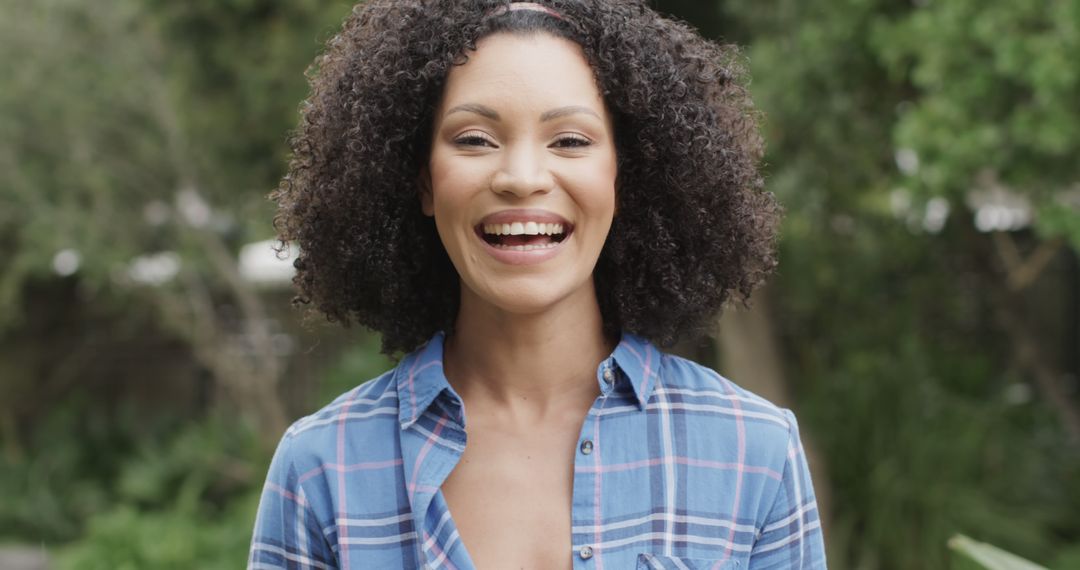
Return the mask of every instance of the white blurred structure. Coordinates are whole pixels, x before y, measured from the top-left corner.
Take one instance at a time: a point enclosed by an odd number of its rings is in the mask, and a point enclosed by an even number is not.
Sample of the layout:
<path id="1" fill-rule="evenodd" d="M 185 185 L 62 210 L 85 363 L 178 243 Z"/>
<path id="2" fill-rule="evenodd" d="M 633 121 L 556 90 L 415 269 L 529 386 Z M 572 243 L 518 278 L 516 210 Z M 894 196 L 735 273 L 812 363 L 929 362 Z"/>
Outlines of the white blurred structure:
<path id="1" fill-rule="evenodd" d="M 295 272 L 293 264 L 298 255 L 298 246 L 292 245 L 280 256 L 275 248 L 280 244 L 277 240 L 273 239 L 247 244 L 241 248 L 239 256 L 239 270 L 241 277 L 250 282 L 260 285 L 276 286 L 289 284 Z"/>
<path id="2" fill-rule="evenodd" d="M 940 233 L 945 226 L 951 212 L 951 207 L 947 199 L 940 197 L 933 197 L 924 204 L 917 206 L 911 194 L 906 188 L 896 188 L 891 191 L 889 197 L 889 206 L 894 217 L 905 221 L 909 229 L 915 232 L 923 231 L 935 234 Z"/>
<path id="3" fill-rule="evenodd" d="M 180 256 L 174 252 L 166 251 L 153 254 L 139 256 L 133 259 L 128 268 L 127 275 L 134 282 L 145 285 L 158 286 L 171 281 L 179 273 L 181 266 Z"/>
<path id="4" fill-rule="evenodd" d="M 72 249 L 63 249 L 55 254 L 52 261 L 52 266 L 55 273 L 62 277 L 70 276 L 77 272 L 81 265 L 82 258 L 80 253 L 76 250 Z"/>
<path id="5" fill-rule="evenodd" d="M 966 204 L 975 215 L 975 225 L 978 230 L 985 233 L 997 231 L 1015 231 L 1023 229 L 1031 225 L 1034 217 L 1033 207 L 1026 196 L 1014 192 L 998 180 L 996 174 L 990 171 L 984 171 L 977 176 L 976 185 L 966 193 Z"/>

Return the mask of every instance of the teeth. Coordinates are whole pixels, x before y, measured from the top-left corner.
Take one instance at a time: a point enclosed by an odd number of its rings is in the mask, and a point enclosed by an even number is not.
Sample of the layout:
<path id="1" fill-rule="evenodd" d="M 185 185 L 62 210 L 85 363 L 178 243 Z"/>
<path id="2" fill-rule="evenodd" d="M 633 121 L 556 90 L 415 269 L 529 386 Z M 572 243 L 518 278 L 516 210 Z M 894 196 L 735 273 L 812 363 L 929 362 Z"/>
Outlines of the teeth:
<path id="1" fill-rule="evenodd" d="M 558 235 L 564 233 L 564 228 L 563 224 L 551 223 L 539 223 L 532 221 L 518 222 L 499 224 L 485 224 L 483 227 L 483 232 L 491 235 Z"/>
<path id="2" fill-rule="evenodd" d="M 544 244 L 517 245 L 513 246 L 507 245 L 495 244 L 494 247 L 501 249 L 519 251 L 526 251 L 546 249 L 557 247 L 560 244 L 556 242 L 551 242 Z"/>

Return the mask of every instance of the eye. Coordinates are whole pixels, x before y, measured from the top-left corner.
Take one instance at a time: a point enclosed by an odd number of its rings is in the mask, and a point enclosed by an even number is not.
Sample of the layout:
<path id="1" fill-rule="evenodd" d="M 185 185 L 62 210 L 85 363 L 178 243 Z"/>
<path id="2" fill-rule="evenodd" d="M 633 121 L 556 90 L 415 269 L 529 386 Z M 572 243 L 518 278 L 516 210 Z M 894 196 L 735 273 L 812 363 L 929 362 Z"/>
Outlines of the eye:
<path id="1" fill-rule="evenodd" d="M 580 135 L 573 134 L 570 134 L 559 137 L 552 145 L 558 148 L 578 148 L 590 146 L 592 141 Z"/>
<path id="2" fill-rule="evenodd" d="M 473 131 L 471 131 L 462 134 L 462 135 L 454 139 L 454 143 L 461 146 L 473 146 L 480 147 L 484 146 L 495 147 L 495 143 L 485 135 L 481 133 Z"/>

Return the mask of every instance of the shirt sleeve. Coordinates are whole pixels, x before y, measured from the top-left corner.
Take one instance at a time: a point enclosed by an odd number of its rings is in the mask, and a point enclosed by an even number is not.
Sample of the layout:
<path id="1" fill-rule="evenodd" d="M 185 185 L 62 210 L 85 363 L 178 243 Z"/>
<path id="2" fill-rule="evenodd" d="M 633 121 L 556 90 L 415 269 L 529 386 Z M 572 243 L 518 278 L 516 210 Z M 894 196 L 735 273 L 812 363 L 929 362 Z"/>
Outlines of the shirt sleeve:
<path id="1" fill-rule="evenodd" d="M 783 411 L 791 426 L 786 451 L 787 457 L 775 500 L 760 531 L 751 553 L 749 566 L 751 570 L 780 569 L 826 569 L 824 544 L 818 510 L 805 454 L 801 442 L 795 417 L 788 409 Z"/>
<path id="2" fill-rule="evenodd" d="M 336 558 L 327 541 L 302 485 L 294 462 L 293 447 L 295 439 L 287 433 L 280 442 L 272 460 L 258 507 L 248 561 L 248 570 L 281 569 L 337 569 Z"/>

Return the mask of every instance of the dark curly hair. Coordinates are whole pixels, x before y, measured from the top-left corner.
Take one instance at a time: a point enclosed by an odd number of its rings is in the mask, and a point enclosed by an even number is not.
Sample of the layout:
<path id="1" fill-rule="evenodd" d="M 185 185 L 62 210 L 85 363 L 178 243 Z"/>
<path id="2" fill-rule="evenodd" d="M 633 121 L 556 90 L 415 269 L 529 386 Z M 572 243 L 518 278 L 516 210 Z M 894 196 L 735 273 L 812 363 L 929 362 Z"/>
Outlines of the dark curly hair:
<path id="1" fill-rule="evenodd" d="M 433 220 L 421 214 L 417 176 L 428 159 L 433 119 L 450 68 L 464 63 L 480 38 L 495 33 L 550 33 L 580 44 L 613 119 L 618 165 L 617 212 L 593 276 L 606 332 L 630 331 L 663 346 L 706 330 L 729 297 L 744 300 L 776 265 L 774 245 L 780 210 L 772 195 L 763 191 L 758 168 L 762 146 L 738 50 L 707 41 L 685 24 L 661 17 L 639 0 L 549 0 L 541 3 L 562 17 L 535 10 L 497 10 L 506 0 L 372 0 L 356 8 L 308 71 L 312 92 L 302 107 L 300 125 L 290 140 L 293 155 L 287 174 L 271 197 L 280 205 L 274 221 L 282 243 L 296 242 L 301 247 L 295 266 L 296 303 L 313 306 L 331 321 L 362 324 L 381 333 L 384 353 L 413 350 L 438 330 L 451 330 L 459 307 L 460 280 L 437 235 Z"/>

